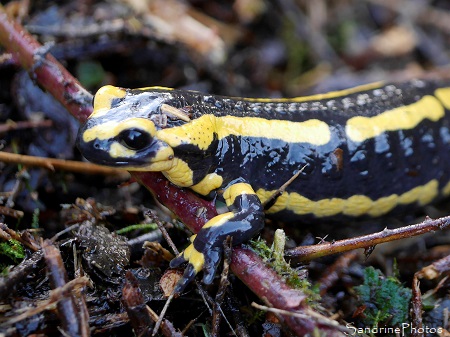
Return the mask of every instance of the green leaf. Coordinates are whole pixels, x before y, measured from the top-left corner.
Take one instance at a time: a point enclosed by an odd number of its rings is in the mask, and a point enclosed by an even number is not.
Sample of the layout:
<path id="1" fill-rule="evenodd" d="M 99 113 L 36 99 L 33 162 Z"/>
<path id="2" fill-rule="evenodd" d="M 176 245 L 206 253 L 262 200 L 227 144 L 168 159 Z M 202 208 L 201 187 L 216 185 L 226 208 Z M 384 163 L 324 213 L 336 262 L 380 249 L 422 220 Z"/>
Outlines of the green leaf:
<path id="1" fill-rule="evenodd" d="M 369 267 L 364 270 L 364 283 L 354 289 L 358 295 L 362 305 L 366 306 L 364 313 L 365 317 L 363 320 L 365 324 L 373 326 L 387 325 L 390 326 L 397 326 L 407 321 L 409 304 L 411 297 L 411 289 L 402 286 L 396 278 L 392 277 L 385 278 L 379 270 L 375 270 L 373 267 Z"/>

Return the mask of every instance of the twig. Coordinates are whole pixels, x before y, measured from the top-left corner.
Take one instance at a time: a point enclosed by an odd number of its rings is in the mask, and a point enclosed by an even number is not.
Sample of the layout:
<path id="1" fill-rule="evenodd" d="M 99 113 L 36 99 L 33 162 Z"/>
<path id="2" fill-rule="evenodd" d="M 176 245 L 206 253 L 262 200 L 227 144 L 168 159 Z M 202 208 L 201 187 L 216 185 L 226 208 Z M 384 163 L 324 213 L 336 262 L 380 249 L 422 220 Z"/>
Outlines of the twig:
<path id="1" fill-rule="evenodd" d="M 180 254 L 177 248 L 170 237 L 167 231 L 162 222 L 156 215 L 153 211 L 149 210 L 144 214 L 156 223 L 158 227 L 164 238 L 171 248 L 175 255 L 176 255 Z"/>
<path id="2" fill-rule="evenodd" d="M 360 248 L 367 248 L 378 244 L 424 234 L 432 231 L 444 229 L 450 225 L 450 216 L 445 217 L 433 220 L 427 217 L 422 223 L 403 227 L 391 230 L 387 228 L 380 232 L 348 239 L 309 246 L 297 247 L 286 252 L 286 256 L 300 261 L 311 260 L 316 258 Z"/>
<path id="3" fill-rule="evenodd" d="M 214 314 L 213 313 L 213 311 L 210 305 L 212 305 L 214 304 L 214 300 L 212 298 L 205 290 L 201 284 L 196 278 L 194 281 L 198 289 L 204 303 L 210 315 Z"/>
<path id="4" fill-rule="evenodd" d="M 53 125 L 53 121 L 51 120 L 44 120 L 40 121 L 16 121 L 18 122 L 9 121 L 3 124 L 0 124 L 0 133 L 3 133 L 14 130 L 19 130 L 31 128 L 45 128 L 52 127 Z"/>
<path id="5" fill-rule="evenodd" d="M 52 56 L 47 54 L 38 66 L 35 57 L 39 54 L 42 46 L 27 32 L 23 28 L 20 24 L 9 18 L 2 5 L 0 7 L 0 43 L 4 45 L 21 64 L 24 69 L 29 70 L 33 70 L 33 77 L 61 103 L 70 111 L 75 112 L 74 115 L 83 120 L 89 116 L 92 110 L 91 105 L 92 97 L 70 73 Z"/>
<path id="6" fill-rule="evenodd" d="M 206 311 L 202 311 L 197 317 L 189 321 L 187 325 L 185 326 L 181 332 L 182 336 L 183 334 L 183 337 L 190 328 L 205 312 Z"/>
<path id="7" fill-rule="evenodd" d="M 67 233 L 76 229 L 80 227 L 80 224 L 75 224 L 71 226 L 70 226 L 59 232 L 54 235 L 50 240 L 51 242 L 55 242 L 59 239 L 58 238 Z"/>
<path id="8" fill-rule="evenodd" d="M 418 278 L 425 278 L 429 280 L 434 279 L 450 271 L 450 255 L 448 255 L 444 257 L 423 268 L 419 271 L 416 274 Z"/>
<path id="9" fill-rule="evenodd" d="M 172 292 L 167 299 L 163 308 L 159 316 L 157 322 L 156 320 L 155 326 L 152 333 L 152 336 L 155 336 L 157 333 L 162 323 L 167 310 L 170 304 L 174 297 L 174 293 Z"/>
<path id="10" fill-rule="evenodd" d="M 443 274 L 447 274 L 450 269 L 450 257 L 448 255 L 442 258 L 423 268 L 419 271 L 414 274 L 412 285 L 411 312 L 412 322 L 412 326 L 415 332 L 422 328 L 423 323 L 422 318 L 422 295 L 420 289 L 420 283 L 419 279 L 424 278 L 429 280 L 431 279 L 435 279 Z M 433 290 L 432 294 L 436 293 L 442 286 L 447 280 L 449 276 L 445 276 L 439 283 L 437 287 Z M 419 336 L 416 332 L 411 336 Z"/>
<path id="11" fill-rule="evenodd" d="M 7 275 L 3 277 L 0 277 L 0 299 L 4 299 L 9 296 L 15 293 L 16 289 L 21 285 L 23 281 L 26 281 L 27 276 L 31 274 L 36 270 L 42 267 L 42 262 L 43 254 L 41 250 L 31 255 L 31 257 L 19 263 L 19 264 L 9 271 Z"/>
<path id="12" fill-rule="evenodd" d="M 262 310 L 275 313 L 282 316 L 285 316 L 301 318 L 313 318 L 320 322 L 321 324 L 330 326 L 339 330 L 346 333 L 351 333 L 354 331 L 343 326 L 339 325 L 339 323 L 334 320 L 328 318 L 310 309 L 306 309 L 304 313 L 298 312 L 294 312 L 280 309 L 266 306 L 260 305 L 252 301 L 252 306 L 260 310 Z"/>
<path id="13" fill-rule="evenodd" d="M 77 302 L 73 293 L 69 293 L 58 301 L 57 305 L 59 317 L 62 323 L 63 330 L 73 337 L 80 336 L 88 336 L 90 335 L 88 327 L 81 324 L 84 320 L 77 305 Z M 63 261 L 59 251 L 50 240 L 45 240 L 42 247 L 48 271 L 48 275 L 52 289 L 63 288 L 67 283 L 67 276 Z"/>
<path id="14" fill-rule="evenodd" d="M 161 324 L 161 332 L 162 332 L 164 336 L 171 337 L 183 337 L 183 335 L 178 332 L 173 326 L 172 323 L 165 319 L 164 319 Z M 158 316 L 150 307 L 146 306 L 146 308 L 150 314 L 151 318 L 155 321 L 156 321 L 160 318 Z"/>
<path id="15" fill-rule="evenodd" d="M 282 195 L 287 187 L 302 173 L 307 166 L 309 164 L 306 164 L 298 171 L 287 181 L 278 189 L 266 200 L 262 203 L 264 209 L 266 210 L 273 206 L 275 203 L 277 198 Z"/>
<path id="16" fill-rule="evenodd" d="M 320 295 L 323 296 L 327 291 L 335 282 L 339 280 L 342 273 L 350 264 L 353 261 L 358 258 L 358 254 L 355 250 L 342 255 L 337 259 L 333 265 L 327 268 L 322 274 L 322 276 L 317 283 L 319 285 Z"/>
<path id="17" fill-rule="evenodd" d="M 165 228 L 163 224 L 154 213 L 150 210 L 146 212 L 146 215 L 156 223 L 158 227 L 164 238 L 169 245 L 172 249 L 175 254 L 176 255 L 180 254 L 177 248 L 171 239 Z M 166 312 L 170 304 L 174 297 L 174 295 L 173 290 L 172 292 L 167 299 L 163 308 L 155 324 L 152 334 L 152 336 L 155 336 L 159 329 L 161 325 L 164 318 Z"/>
<path id="18" fill-rule="evenodd" d="M 416 273 L 413 279 L 412 287 L 411 310 L 410 312 L 412 320 L 412 327 L 415 327 L 414 332 L 411 328 L 411 336 L 418 337 L 424 334 L 418 334 L 417 331 L 422 330 L 423 325 L 422 314 L 422 296 L 420 290 L 420 282 Z"/>
<path id="19" fill-rule="evenodd" d="M 14 317 L 2 323 L 3 326 L 9 325 L 10 326 L 32 316 L 49 309 L 53 309 L 54 305 L 63 299 L 70 294 L 73 289 L 84 287 L 90 284 L 90 280 L 86 277 L 82 277 L 72 280 L 67 283 L 62 287 L 51 290 L 50 297 L 48 300 L 44 301 L 38 306 L 36 308 L 32 308 L 28 310 L 22 314 Z"/>
<path id="20" fill-rule="evenodd" d="M 0 223 L 0 229 L 7 233 L 13 239 L 19 242 L 35 252 L 42 248 L 40 246 L 37 242 L 36 243 L 33 237 L 29 236 L 27 231 L 25 231 L 21 234 L 9 228 L 6 224 L 2 223 Z"/>
<path id="21" fill-rule="evenodd" d="M 147 241 L 154 242 L 161 242 L 162 238 L 162 235 L 160 231 L 155 230 L 141 235 L 128 240 L 128 242 L 127 242 L 130 247 L 132 251 L 136 251 L 142 249 L 143 243 Z"/>
<path id="22" fill-rule="evenodd" d="M 43 167 L 52 171 L 59 170 L 63 170 L 80 173 L 95 174 L 100 174 L 110 176 L 117 176 L 125 178 L 129 177 L 127 171 L 114 168 L 106 167 L 90 163 L 76 161 L 56 159 L 54 158 L 37 157 L 25 155 L 22 155 L 5 152 L 0 151 L 0 161 L 7 163 L 22 164 L 28 166 Z"/>
<path id="23" fill-rule="evenodd" d="M 226 319 L 228 324 L 233 332 L 234 336 L 236 333 L 228 321 L 221 308 L 229 283 L 228 279 L 229 269 L 229 265 L 231 260 L 232 250 L 232 239 L 229 235 L 224 242 L 224 256 L 225 254 L 223 270 L 221 276 L 220 285 L 218 290 L 216 296 L 213 306 L 212 329 L 211 336 L 219 336 L 220 320 L 222 316 Z"/>
<path id="24" fill-rule="evenodd" d="M 9 207 L 4 206 L 0 206 L 0 214 L 18 219 L 23 217 L 24 216 L 24 212 L 22 211 L 13 209 Z"/>

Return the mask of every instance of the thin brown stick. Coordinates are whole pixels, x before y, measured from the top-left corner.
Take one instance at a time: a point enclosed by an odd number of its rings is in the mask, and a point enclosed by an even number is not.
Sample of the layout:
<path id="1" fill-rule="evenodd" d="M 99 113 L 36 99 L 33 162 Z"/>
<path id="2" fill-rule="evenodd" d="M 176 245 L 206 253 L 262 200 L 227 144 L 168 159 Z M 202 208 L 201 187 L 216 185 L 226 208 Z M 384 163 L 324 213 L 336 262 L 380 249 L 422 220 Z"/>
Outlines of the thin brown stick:
<path id="1" fill-rule="evenodd" d="M 18 241 L 30 249 L 35 252 L 42 248 L 40 246 L 34 239 L 34 238 L 29 235 L 27 235 L 27 231 L 20 233 L 17 232 L 12 229 L 9 228 L 6 224 L 2 223 L 0 223 L 0 229 L 7 233 L 10 237 L 11 238 Z"/>
<path id="2" fill-rule="evenodd" d="M 176 256 L 180 253 L 170 237 L 167 231 L 162 222 L 158 218 L 155 213 L 150 210 L 145 214 L 156 223 L 159 229 L 166 241 L 172 249 Z M 163 321 L 165 315 L 174 297 L 173 291 L 167 299 L 163 308 L 155 324 L 154 328 L 152 332 L 152 336 L 156 335 Z"/>
<path id="3" fill-rule="evenodd" d="M 183 337 L 183 335 L 175 329 L 171 322 L 165 319 L 163 319 L 161 325 L 161 332 L 164 336 L 179 337 Z M 157 314 L 148 306 L 146 306 L 151 318 L 156 322 L 159 318 Z"/>
<path id="4" fill-rule="evenodd" d="M 0 162 L 19 164 L 36 167 L 42 167 L 53 171 L 58 170 L 62 170 L 80 173 L 93 174 L 98 174 L 110 176 L 112 175 L 126 178 L 130 176 L 127 171 L 83 162 L 50 158 L 29 156 L 10 153 L 0 151 Z"/>
<path id="5" fill-rule="evenodd" d="M 213 304 L 213 308 L 212 327 L 211 336 L 215 337 L 220 335 L 220 323 L 222 315 L 226 319 L 225 315 L 221 309 L 224 299 L 226 293 L 229 285 L 228 274 L 229 276 L 229 267 L 231 259 L 232 253 L 232 239 L 229 235 L 224 242 L 224 253 L 225 257 L 224 260 L 224 264 L 220 282 L 219 288 L 216 294 L 215 300 Z M 235 335 L 234 328 L 230 327 Z"/>
<path id="6" fill-rule="evenodd" d="M 24 216 L 24 212 L 22 211 L 13 209 L 9 207 L 4 206 L 0 206 L 0 214 L 3 215 L 12 217 L 18 219 L 23 217 Z"/>
<path id="7" fill-rule="evenodd" d="M 157 333 L 162 323 L 163 323 L 164 317 L 168 309 L 170 304 L 174 297 L 174 293 L 172 292 L 167 299 L 163 308 L 157 320 L 156 321 L 154 328 L 152 332 L 152 336 L 155 336 Z"/>
<path id="8" fill-rule="evenodd" d="M 346 333 L 352 333 L 353 331 L 342 326 L 337 322 L 316 312 L 310 309 L 306 309 L 304 313 L 296 312 L 289 311 L 271 307 L 260 305 L 252 301 L 252 306 L 260 310 L 271 312 L 281 315 L 300 318 L 313 318 L 321 322 L 321 324 L 338 329 Z"/>
<path id="9" fill-rule="evenodd" d="M 180 253 L 170 237 L 163 223 L 152 210 L 148 210 L 145 214 L 148 218 L 155 222 L 163 236 L 166 241 L 171 248 L 174 254 L 177 255 Z"/>
<path id="10" fill-rule="evenodd" d="M 69 293 L 61 297 L 57 304 L 58 311 L 58 315 L 61 321 L 63 330 L 70 336 L 89 336 L 89 326 L 81 326 L 84 319 L 77 304 L 77 302 L 73 293 Z M 62 257 L 58 248 L 49 240 L 45 240 L 42 246 L 47 267 L 48 275 L 52 289 L 62 288 L 68 283 L 67 276 Z"/>
<path id="11" fill-rule="evenodd" d="M 321 296 L 325 295 L 329 288 L 337 282 L 340 278 L 342 274 L 349 266 L 353 261 L 357 259 L 359 255 L 358 255 L 356 251 L 351 251 L 339 257 L 330 267 L 326 268 L 321 277 L 317 283 L 319 286 L 320 294 Z"/>
<path id="12" fill-rule="evenodd" d="M 413 279 L 412 287 L 411 310 L 410 310 L 412 321 L 412 327 L 415 329 L 411 329 L 411 336 L 418 337 L 423 335 L 423 333 L 418 333 L 419 330 L 422 330 L 423 326 L 422 315 L 422 295 L 420 291 L 420 282 L 418 278 L 416 273 Z"/>
<path id="13" fill-rule="evenodd" d="M 4 124 L 0 124 L 0 133 L 3 133 L 14 130 L 19 130 L 33 128 L 45 128 L 52 127 L 53 125 L 53 121 L 49 120 L 43 120 L 41 121 L 18 121 L 16 122 L 12 121 L 8 121 Z"/>
<path id="14" fill-rule="evenodd" d="M 444 229 L 450 225 L 450 216 L 445 217 L 433 220 L 427 217 L 424 221 L 418 224 L 403 227 L 391 230 L 386 228 L 382 231 L 372 234 L 357 237 L 333 242 L 328 242 L 310 246 L 303 246 L 292 249 L 286 252 L 286 256 L 294 259 L 298 261 L 302 261 L 315 259 L 321 257 L 344 252 L 359 248 L 367 248 L 378 244 L 402 239 L 420 235 L 430 232 Z"/>
<path id="15" fill-rule="evenodd" d="M 441 276 L 442 274 L 446 274 L 449 272 L 450 268 L 450 255 L 448 255 L 444 257 L 423 268 L 415 274 L 418 278 L 425 278 L 429 280 L 434 279 Z"/>
<path id="16" fill-rule="evenodd" d="M 306 164 L 298 171 L 287 181 L 278 189 L 266 200 L 262 203 L 263 208 L 266 210 L 270 208 L 275 203 L 277 198 L 282 195 L 287 187 L 302 173 L 307 166 L 309 164 Z"/>
<path id="17" fill-rule="evenodd" d="M 23 313 L 8 320 L 2 323 L 5 327 L 6 325 L 11 326 L 16 323 L 44 311 L 48 309 L 53 309 L 55 304 L 69 294 L 74 289 L 87 286 L 91 283 L 87 277 L 84 276 L 79 278 L 72 280 L 67 283 L 62 287 L 58 288 L 52 290 L 49 299 L 40 303 L 36 308 L 32 308 Z"/>
<path id="18" fill-rule="evenodd" d="M 38 271 L 42 267 L 43 255 L 42 249 L 30 255 L 31 257 L 21 262 L 16 266 L 9 271 L 4 277 L 0 277 L 0 299 L 4 299 L 14 294 L 17 289 L 20 288 L 21 284 L 27 280 L 27 276 Z"/>

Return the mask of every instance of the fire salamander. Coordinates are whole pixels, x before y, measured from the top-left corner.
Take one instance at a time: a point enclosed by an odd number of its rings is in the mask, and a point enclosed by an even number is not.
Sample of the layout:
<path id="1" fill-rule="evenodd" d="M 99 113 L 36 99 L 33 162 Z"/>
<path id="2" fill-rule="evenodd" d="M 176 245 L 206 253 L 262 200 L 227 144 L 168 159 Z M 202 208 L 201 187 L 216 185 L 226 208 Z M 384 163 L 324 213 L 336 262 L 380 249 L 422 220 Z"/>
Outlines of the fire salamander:
<path id="1" fill-rule="evenodd" d="M 421 206 L 450 195 L 450 82 L 412 80 L 404 83 L 390 84 L 377 83 L 325 94 L 289 99 L 256 99 L 220 96 L 160 87 L 129 89 L 106 86 L 97 91 L 94 101 L 94 111 L 79 132 L 78 147 L 86 159 L 99 164 L 141 171 L 160 171 L 175 185 L 188 188 L 205 197 L 219 196 L 230 210 L 213 218 L 192 239 L 192 244 L 170 263 L 172 268 L 188 262 L 184 275 L 176 287 L 178 293 L 203 269 L 203 282 L 211 283 L 221 257 L 223 240 L 230 234 L 235 245 L 252 238 L 263 226 L 265 213 L 284 220 L 321 221 L 347 220 L 353 218 L 382 216 L 392 211 Z M 300 170 L 300 174 L 265 211 L 262 204 Z"/>

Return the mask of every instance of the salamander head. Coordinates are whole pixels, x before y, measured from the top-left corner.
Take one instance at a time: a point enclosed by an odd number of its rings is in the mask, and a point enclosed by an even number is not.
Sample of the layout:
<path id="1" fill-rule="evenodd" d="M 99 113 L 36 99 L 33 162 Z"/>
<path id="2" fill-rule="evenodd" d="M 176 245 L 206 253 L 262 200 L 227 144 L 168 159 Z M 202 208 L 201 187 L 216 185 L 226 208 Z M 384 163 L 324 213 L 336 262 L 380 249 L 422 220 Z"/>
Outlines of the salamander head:
<path id="1" fill-rule="evenodd" d="M 165 171 L 171 168 L 173 164 L 174 153 L 172 147 L 165 142 L 158 138 L 158 132 L 162 129 L 182 124 L 189 121 L 187 114 L 171 105 L 167 104 L 174 100 L 170 90 L 159 87 L 133 90 L 119 88 L 111 86 L 104 86 L 95 95 L 93 112 L 84 125 L 80 128 L 77 141 L 77 145 L 81 152 L 88 160 L 101 165 L 120 167 L 130 170 L 149 171 Z"/>

